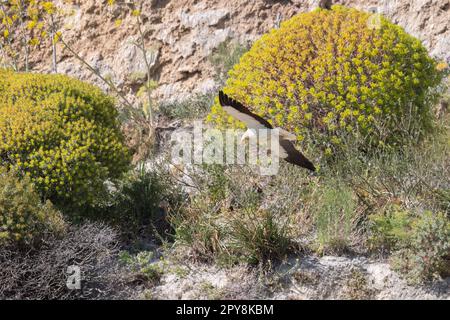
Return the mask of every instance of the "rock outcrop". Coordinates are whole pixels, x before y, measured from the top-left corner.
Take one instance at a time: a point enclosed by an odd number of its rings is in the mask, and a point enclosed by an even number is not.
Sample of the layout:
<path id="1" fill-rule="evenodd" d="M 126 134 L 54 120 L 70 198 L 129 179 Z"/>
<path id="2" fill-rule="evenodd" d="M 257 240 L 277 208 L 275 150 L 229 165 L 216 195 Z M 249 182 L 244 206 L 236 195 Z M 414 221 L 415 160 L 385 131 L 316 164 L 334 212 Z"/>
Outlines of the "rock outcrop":
<path id="1" fill-rule="evenodd" d="M 179 99 L 194 92 L 204 92 L 215 88 L 214 70 L 208 57 L 219 44 L 230 38 L 243 42 L 252 42 L 280 22 L 289 18 L 298 13 L 311 10 L 324 2 L 319 0 L 257 0 L 253 1 L 235 0 L 224 1 L 214 0 L 146 0 L 143 11 L 148 48 L 156 57 L 152 70 L 154 78 L 158 80 L 160 86 L 155 92 L 156 96 L 165 99 Z M 133 43 L 138 34 L 134 19 L 126 10 L 108 8 L 105 0 L 88 0 L 86 1 L 72 1 L 71 5 L 63 4 L 68 14 L 61 24 L 64 29 L 64 39 L 84 58 L 104 75 L 110 77 L 124 90 L 136 90 L 146 69 L 140 52 Z M 444 59 L 450 60 L 450 0 L 343 0 L 332 2 L 367 10 L 381 12 L 403 27 L 409 32 L 421 39 L 432 55 Z M 60 47 L 58 58 L 58 71 L 105 86 L 65 50 Z M 36 71 L 47 72 L 51 71 L 51 58 L 49 50 L 43 56 L 41 52 L 34 56 L 34 67 Z M 118 27 L 118 19 L 122 23 Z"/>

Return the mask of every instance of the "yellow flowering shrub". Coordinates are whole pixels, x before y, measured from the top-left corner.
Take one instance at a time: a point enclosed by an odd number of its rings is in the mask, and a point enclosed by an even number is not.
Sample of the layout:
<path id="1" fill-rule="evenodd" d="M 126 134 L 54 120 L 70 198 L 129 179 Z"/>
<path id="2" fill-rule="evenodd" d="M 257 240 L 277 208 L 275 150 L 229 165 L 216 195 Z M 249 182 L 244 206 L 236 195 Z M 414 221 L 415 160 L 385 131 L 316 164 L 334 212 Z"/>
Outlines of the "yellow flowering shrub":
<path id="1" fill-rule="evenodd" d="M 16 244 L 32 246 L 37 245 L 47 233 L 56 234 L 62 233 L 65 228 L 65 224 L 61 214 L 53 206 L 48 200 L 44 205 L 27 177 L 20 181 L 13 173 L 0 168 L 0 245 L 11 244 Z"/>
<path id="2" fill-rule="evenodd" d="M 274 125 L 282 127 L 296 134 L 299 141 L 305 140 L 314 141 L 330 152 L 330 148 L 341 142 L 343 136 L 357 136 L 374 145 L 395 143 L 399 139 L 401 130 L 398 122 L 410 117 L 421 128 L 428 123 L 431 99 L 430 90 L 438 84 L 441 78 L 435 63 L 419 40 L 409 35 L 400 27 L 381 17 L 379 28 L 370 27 L 371 14 L 340 6 L 335 6 L 330 10 L 319 9 L 312 12 L 300 14 L 283 23 L 279 29 L 273 30 L 259 39 L 230 72 L 223 92 L 244 103 L 255 112 L 267 119 Z M 220 126 L 239 125 L 223 111 L 217 99 L 207 120 Z"/>
<path id="3" fill-rule="evenodd" d="M 8 65 L 17 70 L 23 69 L 28 70 L 31 51 L 38 49 L 43 40 L 48 36 L 48 29 L 49 25 L 53 24 L 53 18 L 51 17 L 55 12 L 56 7 L 52 1 L 38 0 L 1 0 L 0 4 L 0 62 L 4 65 Z"/>
<path id="4" fill-rule="evenodd" d="M 0 159 L 3 165 L 20 173 L 29 176 L 44 199 L 49 199 L 58 204 L 76 204 L 80 205 L 93 202 L 104 189 L 104 182 L 108 179 L 118 178 L 128 167 L 130 156 L 121 132 L 113 99 L 102 93 L 99 88 L 62 75 L 43 75 L 0 71 Z"/>

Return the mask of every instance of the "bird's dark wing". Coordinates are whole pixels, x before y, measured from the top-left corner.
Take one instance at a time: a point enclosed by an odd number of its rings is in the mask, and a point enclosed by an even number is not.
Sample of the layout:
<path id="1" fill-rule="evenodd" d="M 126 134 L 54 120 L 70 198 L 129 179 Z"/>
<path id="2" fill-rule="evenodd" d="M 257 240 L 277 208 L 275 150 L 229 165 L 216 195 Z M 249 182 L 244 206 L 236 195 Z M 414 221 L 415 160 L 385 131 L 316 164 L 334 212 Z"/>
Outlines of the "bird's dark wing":
<path id="1" fill-rule="evenodd" d="M 314 172 L 316 169 L 314 165 L 300 152 L 296 149 L 293 143 L 289 140 L 280 137 L 279 143 L 280 147 L 279 153 L 281 158 L 290 163 L 310 170 Z"/>
<path id="2" fill-rule="evenodd" d="M 219 100 L 222 107 L 225 111 L 233 117 L 242 122 L 246 124 L 248 128 L 253 129 L 273 129 L 273 127 L 268 121 L 257 115 L 253 113 L 247 108 L 239 102 L 229 97 L 221 91 L 219 93 Z"/>

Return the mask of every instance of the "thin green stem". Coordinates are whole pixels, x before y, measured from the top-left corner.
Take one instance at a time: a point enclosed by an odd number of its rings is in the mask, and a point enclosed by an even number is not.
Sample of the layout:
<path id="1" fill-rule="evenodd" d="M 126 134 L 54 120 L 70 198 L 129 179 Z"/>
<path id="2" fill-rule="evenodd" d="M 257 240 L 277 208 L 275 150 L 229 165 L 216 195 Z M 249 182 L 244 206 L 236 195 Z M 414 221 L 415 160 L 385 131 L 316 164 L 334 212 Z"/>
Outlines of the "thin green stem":
<path id="1" fill-rule="evenodd" d="M 126 106 L 132 110 L 133 106 L 121 91 L 113 84 L 111 80 L 109 80 L 102 76 L 98 70 L 93 67 L 84 59 L 61 38 L 59 39 L 66 49 L 78 60 L 83 64 L 94 74 L 101 80 L 106 84 L 107 84 L 110 89 L 119 96 L 125 106 Z"/>
<path id="2" fill-rule="evenodd" d="M 150 89 L 151 81 L 151 67 L 152 67 L 148 59 L 145 42 L 145 35 L 142 29 L 142 22 L 140 16 L 137 16 L 137 24 L 140 38 L 140 42 L 139 46 L 142 52 L 144 61 L 146 65 L 147 71 L 147 79 L 146 90 L 149 109 L 148 107 L 148 116 L 151 128 L 152 126 L 153 128 L 153 113 L 152 106 L 151 87 Z M 142 9 L 142 5 L 141 3 L 140 10 Z"/>

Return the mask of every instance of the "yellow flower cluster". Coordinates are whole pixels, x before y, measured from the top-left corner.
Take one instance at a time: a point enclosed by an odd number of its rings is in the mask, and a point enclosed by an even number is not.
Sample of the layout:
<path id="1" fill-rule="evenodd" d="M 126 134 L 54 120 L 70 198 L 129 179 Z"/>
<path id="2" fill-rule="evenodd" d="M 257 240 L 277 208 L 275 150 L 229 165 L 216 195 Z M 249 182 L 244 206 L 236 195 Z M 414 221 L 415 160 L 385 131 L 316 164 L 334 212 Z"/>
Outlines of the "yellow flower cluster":
<path id="1" fill-rule="evenodd" d="M 42 196 L 55 202 L 66 201 L 79 204 L 92 202 L 102 190 L 105 180 L 115 178 L 125 171 L 129 162 L 129 152 L 123 142 L 123 137 L 120 131 L 114 101 L 94 86 L 60 75 L 23 74 L 0 70 L 0 158 L 5 166 L 30 177 Z"/>
<path id="2" fill-rule="evenodd" d="M 401 28 L 381 17 L 380 28 L 369 28 L 368 23 L 371 14 L 335 5 L 331 10 L 319 10 L 298 15 L 283 23 L 279 29 L 273 30 L 259 39 L 230 72 L 224 92 L 243 103 L 275 125 L 296 133 L 300 141 L 317 133 L 326 146 L 333 145 L 331 137 L 344 133 L 372 137 L 376 140 L 389 141 L 389 131 L 381 133 L 376 128 L 393 128 L 402 117 L 411 115 L 420 120 L 426 118 L 429 112 L 427 94 L 429 88 L 435 86 L 440 81 L 434 60 L 430 58 L 420 41 L 409 35 Z M 241 125 L 225 114 L 217 99 L 207 120 L 220 126 Z"/>
<path id="3" fill-rule="evenodd" d="M 11 46 L 12 42 L 15 41 L 27 42 L 31 46 L 36 46 L 40 44 L 41 38 L 46 36 L 45 26 L 43 18 L 45 14 L 53 14 L 55 10 L 55 6 L 52 1 L 32 0 L 7 0 L 0 4 L 0 32 L 3 36 L 2 43 L 2 47 Z"/>
<path id="4" fill-rule="evenodd" d="M 53 234 L 63 232 L 65 228 L 65 224 L 61 214 L 53 206 L 50 202 L 43 204 L 34 189 L 28 178 L 20 180 L 12 173 L 0 168 L 0 245 L 7 244 L 20 244 L 33 245 L 37 244 L 45 234 L 51 233 Z"/>

